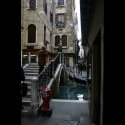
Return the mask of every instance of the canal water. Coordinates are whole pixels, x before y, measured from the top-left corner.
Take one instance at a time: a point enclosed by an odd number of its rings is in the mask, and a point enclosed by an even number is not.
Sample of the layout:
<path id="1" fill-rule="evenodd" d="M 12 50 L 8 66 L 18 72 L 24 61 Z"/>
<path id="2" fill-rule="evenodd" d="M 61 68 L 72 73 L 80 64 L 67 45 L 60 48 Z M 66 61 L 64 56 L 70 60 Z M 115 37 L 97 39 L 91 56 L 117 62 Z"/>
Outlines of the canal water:
<path id="1" fill-rule="evenodd" d="M 64 86 L 60 86 L 59 89 L 59 97 L 60 99 L 75 100 L 82 100 L 80 101 L 84 100 L 87 100 L 88 98 L 88 89 L 86 85 L 79 84 L 75 82 L 73 82 L 69 80 L 69 81 L 66 82 Z"/>

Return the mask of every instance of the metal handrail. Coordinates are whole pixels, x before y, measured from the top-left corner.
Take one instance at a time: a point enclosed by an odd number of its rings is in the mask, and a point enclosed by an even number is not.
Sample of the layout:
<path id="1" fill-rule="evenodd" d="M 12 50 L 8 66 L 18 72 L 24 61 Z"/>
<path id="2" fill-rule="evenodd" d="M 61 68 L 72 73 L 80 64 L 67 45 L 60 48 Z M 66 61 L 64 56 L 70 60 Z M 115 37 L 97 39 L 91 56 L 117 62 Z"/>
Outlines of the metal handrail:
<path id="1" fill-rule="evenodd" d="M 46 65 L 41 73 L 39 74 L 38 79 L 38 80 L 40 87 L 42 83 L 42 85 L 46 85 L 50 82 L 49 81 L 53 76 L 59 63 L 60 63 L 60 54 L 62 53 L 58 53 L 55 58 L 55 59 L 50 61 L 50 63 Z"/>
<path id="2" fill-rule="evenodd" d="M 29 63 L 26 64 L 21 68 L 26 69 L 27 66 L 29 66 Z"/>

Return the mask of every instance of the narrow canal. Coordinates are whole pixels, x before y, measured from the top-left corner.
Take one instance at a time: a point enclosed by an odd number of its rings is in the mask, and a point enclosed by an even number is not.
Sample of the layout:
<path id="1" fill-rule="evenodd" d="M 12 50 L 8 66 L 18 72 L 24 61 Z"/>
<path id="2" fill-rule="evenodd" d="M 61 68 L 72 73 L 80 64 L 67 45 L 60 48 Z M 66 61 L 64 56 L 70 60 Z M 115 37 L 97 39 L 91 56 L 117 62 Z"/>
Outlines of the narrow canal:
<path id="1" fill-rule="evenodd" d="M 88 89 L 87 85 L 83 85 L 72 81 L 71 80 L 67 80 L 66 84 L 65 82 L 64 85 L 59 87 L 59 99 L 75 100 L 82 100 L 80 101 L 84 100 L 87 100 L 88 98 Z"/>

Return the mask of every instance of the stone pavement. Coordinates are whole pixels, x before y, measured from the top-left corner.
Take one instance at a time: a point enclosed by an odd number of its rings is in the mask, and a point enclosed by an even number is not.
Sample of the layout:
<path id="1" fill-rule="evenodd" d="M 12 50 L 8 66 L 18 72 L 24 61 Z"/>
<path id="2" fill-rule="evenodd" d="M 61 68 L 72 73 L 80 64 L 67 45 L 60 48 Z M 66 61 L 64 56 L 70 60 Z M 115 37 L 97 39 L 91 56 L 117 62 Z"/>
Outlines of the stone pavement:
<path id="1" fill-rule="evenodd" d="M 38 116 L 40 117 L 21 117 L 21 125 L 90 125 L 90 122 L 88 112 L 88 102 L 86 101 L 70 100 L 62 100 L 52 99 L 51 103 L 52 109 L 53 107 L 53 112 L 51 117 L 49 118 Z"/>
<path id="2" fill-rule="evenodd" d="M 77 122 L 76 121 L 72 121 L 59 119 L 52 118 L 38 117 L 40 118 L 35 119 L 37 118 L 32 119 L 24 118 L 21 119 L 21 125 L 77 125 Z"/>

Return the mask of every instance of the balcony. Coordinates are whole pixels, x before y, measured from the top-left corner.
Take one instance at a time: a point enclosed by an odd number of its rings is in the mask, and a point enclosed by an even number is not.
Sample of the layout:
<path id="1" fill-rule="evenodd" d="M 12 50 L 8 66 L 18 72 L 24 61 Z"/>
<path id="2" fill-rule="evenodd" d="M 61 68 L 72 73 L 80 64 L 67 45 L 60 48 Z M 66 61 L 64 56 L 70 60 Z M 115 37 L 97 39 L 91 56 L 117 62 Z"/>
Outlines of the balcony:
<path id="1" fill-rule="evenodd" d="M 60 21 L 59 20 L 56 24 L 56 27 L 59 28 L 65 28 L 65 23 Z"/>
<path id="2" fill-rule="evenodd" d="M 57 8 L 64 7 L 66 6 L 64 5 L 57 5 Z"/>

